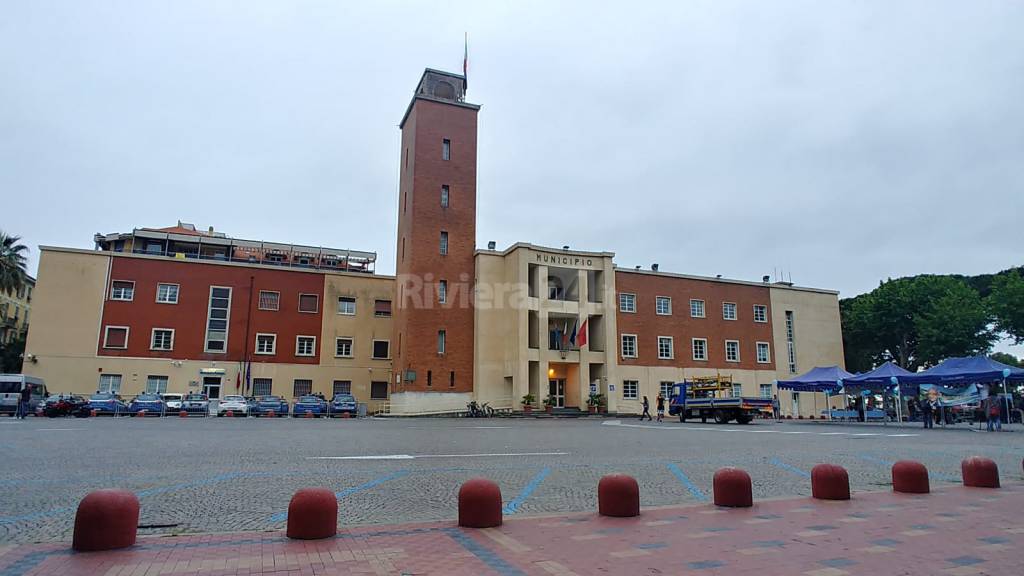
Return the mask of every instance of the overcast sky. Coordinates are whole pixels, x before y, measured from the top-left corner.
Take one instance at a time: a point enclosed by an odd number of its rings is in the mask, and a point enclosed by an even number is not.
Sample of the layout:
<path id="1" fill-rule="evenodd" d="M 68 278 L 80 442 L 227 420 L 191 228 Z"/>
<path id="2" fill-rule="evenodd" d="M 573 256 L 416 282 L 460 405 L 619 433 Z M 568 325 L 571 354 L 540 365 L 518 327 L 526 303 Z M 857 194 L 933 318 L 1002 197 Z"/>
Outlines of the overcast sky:
<path id="1" fill-rule="evenodd" d="M 179 219 L 238 237 L 376 251 L 381 274 L 394 271 L 400 119 L 424 66 L 461 71 L 464 31 L 470 38 L 469 101 L 479 104 L 478 247 L 493 239 L 502 247 L 518 241 L 614 252 L 619 266 L 661 264 L 661 270 L 755 280 L 780 268 L 798 284 L 837 289 L 846 297 L 872 289 L 883 278 L 922 273 L 983 273 L 1023 264 L 1024 138 L 1024 3 L 1011 1 L 703 2 L 426 2 L 413 5 L 389 2 L 41 1 L 6 2 L 0 24 L 0 229 L 25 237 L 36 265 L 37 244 L 91 248 L 93 234 L 172 225 Z"/>

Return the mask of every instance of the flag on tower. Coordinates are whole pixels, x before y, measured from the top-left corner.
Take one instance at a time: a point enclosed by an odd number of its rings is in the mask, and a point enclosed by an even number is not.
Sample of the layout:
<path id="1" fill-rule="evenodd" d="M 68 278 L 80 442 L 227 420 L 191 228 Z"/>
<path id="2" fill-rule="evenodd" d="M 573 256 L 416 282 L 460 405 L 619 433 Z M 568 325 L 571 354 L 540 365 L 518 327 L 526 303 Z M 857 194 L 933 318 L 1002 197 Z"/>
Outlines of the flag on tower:
<path id="1" fill-rule="evenodd" d="M 569 341 L 572 346 L 576 346 L 577 342 L 577 326 L 578 320 L 573 322 L 574 323 L 569 339 Z"/>
<path id="2" fill-rule="evenodd" d="M 576 339 L 578 347 L 582 349 L 583 347 L 587 345 L 588 339 L 588 319 L 585 319 L 580 325 L 579 331 Z"/>

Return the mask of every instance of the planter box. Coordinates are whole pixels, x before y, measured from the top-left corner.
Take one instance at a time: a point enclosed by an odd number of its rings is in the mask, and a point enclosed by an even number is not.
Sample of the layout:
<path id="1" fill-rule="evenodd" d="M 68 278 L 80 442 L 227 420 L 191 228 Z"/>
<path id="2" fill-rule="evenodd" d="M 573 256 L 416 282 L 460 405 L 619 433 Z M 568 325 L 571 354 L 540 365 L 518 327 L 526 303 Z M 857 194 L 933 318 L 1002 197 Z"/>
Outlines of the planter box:
<path id="1" fill-rule="evenodd" d="M 525 405 L 524 404 L 523 409 L 524 414 L 531 414 L 533 410 L 533 407 L 529 405 Z"/>

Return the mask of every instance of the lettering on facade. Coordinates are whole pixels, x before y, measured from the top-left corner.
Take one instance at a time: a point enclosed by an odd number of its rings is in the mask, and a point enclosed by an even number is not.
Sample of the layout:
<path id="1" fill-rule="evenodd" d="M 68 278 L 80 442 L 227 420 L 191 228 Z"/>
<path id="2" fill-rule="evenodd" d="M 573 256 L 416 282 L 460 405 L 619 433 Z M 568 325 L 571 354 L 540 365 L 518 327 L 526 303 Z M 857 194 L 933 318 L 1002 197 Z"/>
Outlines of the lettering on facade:
<path id="1" fill-rule="evenodd" d="M 537 253 L 536 260 L 538 263 L 580 267 L 584 266 L 593 267 L 593 259 L 584 257 L 565 255 L 553 255 Z"/>

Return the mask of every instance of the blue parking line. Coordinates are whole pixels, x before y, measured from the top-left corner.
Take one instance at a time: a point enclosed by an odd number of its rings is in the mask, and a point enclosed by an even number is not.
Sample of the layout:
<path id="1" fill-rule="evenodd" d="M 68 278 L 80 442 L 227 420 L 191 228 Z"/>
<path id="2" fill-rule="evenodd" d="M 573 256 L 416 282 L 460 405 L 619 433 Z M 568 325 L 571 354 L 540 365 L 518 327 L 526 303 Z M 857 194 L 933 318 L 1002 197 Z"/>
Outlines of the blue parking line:
<path id="1" fill-rule="evenodd" d="M 787 471 L 796 475 L 806 478 L 810 478 L 810 473 L 781 461 L 781 460 L 772 458 L 769 463 L 779 468 Z"/>
<path id="2" fill-rule="evenodd" d="M 896 462 L 870 456 L 859 455 L 855 455 L 856 458 L 866 461 L 891 467 Z M 940 480 L 952 482 L 960 482 L 960 478 L 939 472 L 935 472 L 929 469 L 929 477 Z"/>
<path id="3" fill-rule="evenodd" d="M 356 493 L 371 489 L 386 482 L 407 476 L 411 473 L 406 470 L 402 470 L 383 476 L 382 476 L 364 483 L 335 493 L 335 497 L 339 500 Z M 269 517 L 268 521 L 272 523 L 283 521 L 287 519 L 287 512 L 280 512 Z"/>
<path id="4" fill-rule="evenodd" d="M 708 501 L 707 495 L 697 487 L 677 465 L 673 463 L 667 463 L 666 466 L 689 491 L 697 499 L 701 501 Z"/>
<path id="5" fill-rule="evenodd" d="M 550 473 L 550 468 L 544 468 L 526 485 L 520 494 L 506 504 L 502 510 L 503 514 L 513 514 L 517 512 L 518 508 L 536 489 L 540 484 Z"/>

